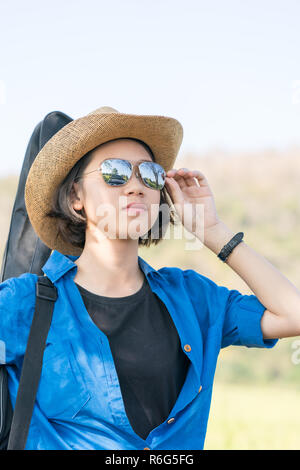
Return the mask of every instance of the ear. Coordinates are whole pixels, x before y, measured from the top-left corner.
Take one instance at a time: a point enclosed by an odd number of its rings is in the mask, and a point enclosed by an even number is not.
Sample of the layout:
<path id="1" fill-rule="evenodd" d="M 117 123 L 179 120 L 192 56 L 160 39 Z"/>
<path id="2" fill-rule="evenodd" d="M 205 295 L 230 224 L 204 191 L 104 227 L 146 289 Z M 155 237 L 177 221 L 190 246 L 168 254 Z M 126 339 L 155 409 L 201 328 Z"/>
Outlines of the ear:
<path id="1" fill-rule="evenodd" d="M 83 208 L 83 204 L 81 195 L 81 191 L 79 183 L 73 182 L 70 195 L 71 201 L 72 206 L 74 210 L 80 210 Z"/>

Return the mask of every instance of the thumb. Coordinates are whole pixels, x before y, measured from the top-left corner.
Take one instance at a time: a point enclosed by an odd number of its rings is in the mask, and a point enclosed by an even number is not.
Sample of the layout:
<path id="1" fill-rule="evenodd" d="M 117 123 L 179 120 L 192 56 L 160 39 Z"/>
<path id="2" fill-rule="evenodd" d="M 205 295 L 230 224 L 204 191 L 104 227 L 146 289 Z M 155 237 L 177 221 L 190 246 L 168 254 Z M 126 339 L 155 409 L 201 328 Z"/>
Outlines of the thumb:
<path id="1" fill-rule="evenodd" d="M 177 211 L 181 212 L 183 208 L 184 203 L 184 199 L 181 188 L 175 179 L 171 177 L 166 177 L 165 180 L 166 184 L 166 188 L 169 194 L 174 205 L 176 205 L 175 207 Z"/>

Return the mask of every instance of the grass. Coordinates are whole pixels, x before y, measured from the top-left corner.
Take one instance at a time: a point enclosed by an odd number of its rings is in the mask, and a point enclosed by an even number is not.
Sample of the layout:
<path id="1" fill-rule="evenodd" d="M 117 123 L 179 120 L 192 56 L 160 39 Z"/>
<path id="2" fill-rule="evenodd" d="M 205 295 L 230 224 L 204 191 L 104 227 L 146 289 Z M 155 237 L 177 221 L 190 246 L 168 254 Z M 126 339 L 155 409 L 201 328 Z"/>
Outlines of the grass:
<path id="1" fill-rule="evenodd" d="M 267 385 L 251 384 L 228 384 L 215 382 L 205 444 L 205 450 L 300 450 L 300 432 L 299 428 L 300 416 L 299 402 L 300 398 L 300 387 L 276 385 L 271 383 Z"/>

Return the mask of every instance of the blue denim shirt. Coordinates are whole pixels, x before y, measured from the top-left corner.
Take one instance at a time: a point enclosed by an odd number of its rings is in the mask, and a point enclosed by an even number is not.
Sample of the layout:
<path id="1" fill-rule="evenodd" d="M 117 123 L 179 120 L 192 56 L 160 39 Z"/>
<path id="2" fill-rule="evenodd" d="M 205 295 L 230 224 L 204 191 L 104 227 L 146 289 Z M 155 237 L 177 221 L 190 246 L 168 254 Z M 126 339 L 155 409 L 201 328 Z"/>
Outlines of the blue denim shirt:
<path id="1" fill-rule="evenodd" d="M 239 292 L 216 284 L 211 280 L 191 269 L 183 270 L 176 267 L 164 267 L 156 270 L 138 256 L 138 262 L 152 290 L 165 304 L 177 329 L 183 351 L 191 361 L 185 382 L 174 406 L 167 419 L 151 431 L 145 441 L 134 432 L 127 417 L 116 370 L 107 337 L 93 322 L 86 309 L 78 289 L 73 279 L 77 270 L 76 257 L 53 251 L 43 268 L 44 272 L 57 287 L 58 295 L 44 354 L 42 373 L 29 432 L 26 449 L 62 449 L 141 450 L 145 448 L 157 450 L 194 450 L 203 448 L 211 400 L 213 381 L 219 349 L 231 345 L 243 345 L 249 347 L 273 347 L 278 340 L 263 340 L 260 321 L 265 308 L 255 295 L 243 295 Z M 22 363 L 35 306 L 35 294 L 36 274 L 27 273 L 8 279 L 0 284 L 0 333 L 2 362 L 6 363 L 9 376 L 9 390 L 14 407 Z"/>

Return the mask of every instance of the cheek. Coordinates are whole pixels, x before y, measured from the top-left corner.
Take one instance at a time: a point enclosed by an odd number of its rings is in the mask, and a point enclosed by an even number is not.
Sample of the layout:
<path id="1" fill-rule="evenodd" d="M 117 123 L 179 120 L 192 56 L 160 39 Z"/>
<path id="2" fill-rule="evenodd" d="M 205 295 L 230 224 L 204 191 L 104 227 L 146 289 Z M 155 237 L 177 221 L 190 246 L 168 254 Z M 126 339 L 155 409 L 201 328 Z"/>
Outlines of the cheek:
<path id="1" fill-rule="evenodd" d="M 104 214 L 105 210 L 109 209 L 114 206 L 113 201 L 110 201 L 109 196 L 102 188 L 96 185 L 93 185 L 86 196 L 85 201 L 85 209 L 88 219 L 95 221 Z"/>

